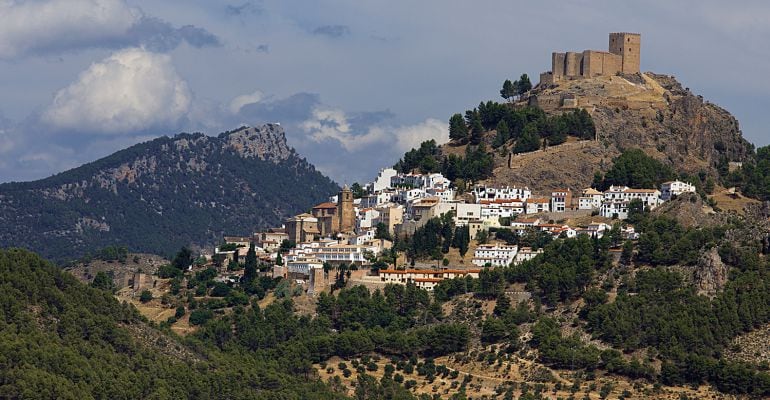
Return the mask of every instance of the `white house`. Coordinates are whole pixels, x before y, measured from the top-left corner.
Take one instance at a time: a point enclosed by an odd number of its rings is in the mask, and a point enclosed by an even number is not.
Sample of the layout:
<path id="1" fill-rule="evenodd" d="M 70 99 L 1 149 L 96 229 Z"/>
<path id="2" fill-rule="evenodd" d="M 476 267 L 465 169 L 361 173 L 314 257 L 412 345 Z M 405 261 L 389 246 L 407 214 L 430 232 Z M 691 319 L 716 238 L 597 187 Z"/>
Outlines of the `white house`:
<path id="1" fill-rule="evenodd" d="M 506 266 L 512 263 L 514 260 L 518 251 L 518 246 L 514 245 L 496 244 L 481 244 L 475 249 L 472 261 L 474 265 L 482 267 L 488 264 L 492 266 Z"/>
<path id="2" fill-rule="evenodd" d="M 297 274 L 308 275 L 308 277 L 313 269 L 319 269 L 323 268 L 323 262 L 317 259 L 313 258 L 307 258 L 303 257 L 292 260 L 286 263 L 288 272 Z"/>
<path id="3" fill-rule="evenodd" d="M 601 207 L 601 203 L 603 198 L 603 193 L 595 189 L 591 188 L 587 188 L 582 191 L 581 195 L 578 200 L 578 209 L 583 210 L 597 210 Z"/>
<path id="4" fill-rule="evenodd" d="M 398 174 L 390 178 L 390 187 L 401 187 L 405 186 L 413 188 L 430 189 L 428 188 L 439 189 L 448 189 L 450 184 L 449 180 L 439 173 L 424 174 L 413 174 Z"/>
<path id="5" fill-rule="evenodd" d="M 364 208 L 371 207 L 377 207 L 391 202 L 398 197 L 398 192 L 393 190 L 382 190 L 366 196 L 362 197 L 360 205 Z"/>
<path id="6" fill-rule="evenodd" d="M 661 199 L 666 201 L 671 199 L 673 197 L 678 196 L 684 193 L 695 193 L 696 190 L 694 185 L 677 180 L 675 181 L 664 182 L 661 186 L 660 195 Z"/>
<path id="7" fill-rule="evenodd" d="M 526 214 L 534 214 L 539 213 L 550 212 L 550 200 L 547 198 L 537 198 L 531 197 L 526 200 Z"/>
<path id="8" fill-rule="evenodd" d="M 629 201 L 620 199 L 613 200 L 605 200 L 602 204 L 600 210 L 600 216 L 607 218 L 611 218 L 626 219 L 628 216 L 628 211 Z"/>
<path id="9" fill-rule="evenodd" d="M 524 200 L 518 199 L 497 199 L 495 200 L 483 200 L 479 203 L 481 206 L 481 218 L 484 219 L 506 217 L 513 217 L 513 216 L 525 213 L 525 205 Z"/>
<path id="10" fill-rule="evenodd" d="M 536 251 L 529 247 L 522 247 L 518 252 L 513 262 L 515 266 L 516 265 L 532 259 L 543 252 L 543 248 L 536 250 Z"/>
<path id="11" fill-rule="evenodd" d="M 603 202 L 613 201 L 617 201 L 617 200 L 629 202 L 634 199 L 640 199 L 646 208 L 653 209 L 663 202 L 660 197 L 661 192 L 655 189 L 633 189 L 623 186 L 611 186 L 608 190 L 604 192 Z"/>
<path id="12" fill-rule="evenodd" d="M 356 227 L 358 232 L 375 227 L 380 214 L 378 210 L 374 208 L 363 208 L 358 210 L 357 209 L 356 220 Z"/>
<path id="13" fill-rule="evenodd" d="M 372 182 L 367 185 L 367 188 L 370 193 L 376 193 L 382 191 L 391 187 L 391 179 L 398 174 L 396 170 L 391 168 L 386 168 L 380 170 L 376 179 Z"/>
<path id="14" fill-rule="evenodd" d="M 428 195 L 439 198 L 443 202 L 448 202 L 454 200 L 454 196 L 455 194 L 454 189 L 448 188 L 444 189 L 440 188 L 430 188 L 425 191 Z"/>
<path id="15" fill-rule="evenodd" d="M 456 226 L 463 226 L 467 225 L 470 221 L 477 220 L 481 218 L 481 205 L 479 204 L 456 203 L 454 221 Z"/>
<path id="16" fill-rule="evenodd" d="M 572 194 L 571 190 L 567 188 L 568 189 L 561 189 L 553 191 L 551 195 L 551 202 L 550 206 L 552 212 L 563 212 L 572 207 Z"/>
<path id="17" fill-rule="evenodd" d="M 480 185 L 474 187 L 473 192 L 476 203 L 479 203 L 484 200 L 509 200 L 516 199 L 527 200 L 532 194 L 529 188 L 525 187 L 515 187 L 517 186 L 509 187 L 508 186 L 502 187 L 491 187 Z"/>

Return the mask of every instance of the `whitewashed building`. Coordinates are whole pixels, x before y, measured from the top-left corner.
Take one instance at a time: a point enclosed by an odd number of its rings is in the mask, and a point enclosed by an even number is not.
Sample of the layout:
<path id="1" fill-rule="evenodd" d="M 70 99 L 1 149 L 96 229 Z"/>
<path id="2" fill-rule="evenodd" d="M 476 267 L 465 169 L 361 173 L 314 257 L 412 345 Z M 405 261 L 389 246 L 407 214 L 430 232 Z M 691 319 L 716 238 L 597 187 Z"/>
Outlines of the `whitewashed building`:
<path id="1" fill-rule="evenodd" d="M 550 212 L 550 200 L 547 198 L 537 198 L 531 197 L 526 200 L 526 213 L 529 214 L 545 213 Z"/>
<path id="2" fill-rule="evenodd" d="M 608 190 L 604 192 L 603 202 L 624 201 L 629 202 L 635 199 L 640 199 L 646 208 L 653 209 L 663 202 L 660 197 L 661 193 L 658 189 L 633 189 L 623 186 L 611 186 Z"/>
<path id="3" fill-rule="evenodd" d="M 506 266 L 511 264 L 514 260 L 518 251 L 518 246 L 514 245 L 498 244 L 481 244 L 475 249 L 472 263 L 477 266 L 482 267 L 488 264 L 492 266 Z"/>
<path id="4" fill-rule="evenodd" d="M 564 212 L 572 207 L 572 193 L 570 189 L 560 189 L 552 192 L 551 195 L 551 202 L 550 206 L 552 212 Z"/>
<path id="5" fill-rule="evenodd" d="M 524 200 L 518 199 L 498 199 L 494 200 L 483 200 L 479 203 L 481 206 L 481 219 L 507 217 L 511 217 L 525 213 L 525 204 Z"/>
<path id="6" fill-rule="evenodd" d="M 391 187 L 391 179 L 399 173 L 394 169 L 390 168 L 386 168 L 380 170 L 376 179 L 372 182 L 367 185 L 366 189 L 371 193 L 376 193 L 382 191 Z"/>
<path id="7" fill-rule="evenodd" d="M 485 200 L 510 200 L 517 199 L 526 200 L 531 197 L 532 194 L 530 189 L 526 187 L 520 187 L 512 186 L 498 187 L 479 185 L 474 187 L 473 193 L 476 203 L 479 203 Z"/>
<path id="8" fill-rule="evenodd" d="M 309 276 L 313 269 L 323 269 L 323 262 L 317 259 L 313 258 L 307 258 L 303 257 L 301 258 L 297 258 L 291 261 L 287 261 L 286 265 L 289 273 L 300 274 Z"/>
<path id="9" fill-rule="evenodd" d="M 664 182 L 661 186 L 660 194 L 660 198 L 665 201 L 669 200 L 673 197 L 678 196 L 684 193 L 695 193 L 696 189 L 694 185 L 677 180 L 675 181 Z"/>
<path id="10" fill-rule="evenodd" d="M 616 200 L 605 200 L 602 204 L 600 210 L 600 215 L 603 217 L 608 218 L 627 219 L 628 215 L 629 201 L 625 200 L 618 199 Z"/>
<path id="11" fill-rule="evenodd" d="M 514 260 L 514 265 L 516 265 L 532 259 L 543 252 L 542 248 L 535 250 L 529 247 L 523 247 L 519 249 L 519 250 Z"/>
<path id="12" fill-rule="evenodd" d="M 603 198 L 603 193 L 595 189 L 591 188 L 587 188 L 582 191 L 581 195 L 578 200 L 578 209 L 583 210 L 598 210 L 601 206 Z"/>

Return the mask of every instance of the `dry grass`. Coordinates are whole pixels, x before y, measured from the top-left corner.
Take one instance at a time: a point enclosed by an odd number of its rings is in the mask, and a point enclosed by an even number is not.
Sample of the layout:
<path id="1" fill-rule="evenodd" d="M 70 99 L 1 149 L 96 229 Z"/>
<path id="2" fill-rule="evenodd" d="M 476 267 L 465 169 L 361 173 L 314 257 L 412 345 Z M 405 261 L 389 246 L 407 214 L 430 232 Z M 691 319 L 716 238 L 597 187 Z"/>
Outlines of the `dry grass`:
<path id="1" fill-rule="evenodd" d="M 727 189 L 718 188 L 720 189 L 715 190 L 714 194 L 708 197 L 716 202 L 716 207 L 724 211 L 733 212 L 743 215 L 747 206 L 760 203 L 758 200 L 746 197 L 738 192 L 732 193 Z"/>

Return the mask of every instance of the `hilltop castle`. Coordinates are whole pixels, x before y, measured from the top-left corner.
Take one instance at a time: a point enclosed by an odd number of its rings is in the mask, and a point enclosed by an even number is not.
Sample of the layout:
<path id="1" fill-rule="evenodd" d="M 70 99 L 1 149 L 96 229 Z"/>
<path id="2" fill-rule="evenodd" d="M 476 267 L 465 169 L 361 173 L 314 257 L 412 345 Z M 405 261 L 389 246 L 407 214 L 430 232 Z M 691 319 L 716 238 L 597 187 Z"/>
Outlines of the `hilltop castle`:
<path id="1" fill-rule="evenodd" d="M 552 53 L 552 70 L 540 74 L 540 84 L 553 84 L 562 80 L 600 76 L 611 76 L 619 73 L 631 74 L 640 72 L 640 53 L 641 35 L 637 33 L 628 33 L 609 33 L 609 51 L 585 50 L 581 52 Z"/>

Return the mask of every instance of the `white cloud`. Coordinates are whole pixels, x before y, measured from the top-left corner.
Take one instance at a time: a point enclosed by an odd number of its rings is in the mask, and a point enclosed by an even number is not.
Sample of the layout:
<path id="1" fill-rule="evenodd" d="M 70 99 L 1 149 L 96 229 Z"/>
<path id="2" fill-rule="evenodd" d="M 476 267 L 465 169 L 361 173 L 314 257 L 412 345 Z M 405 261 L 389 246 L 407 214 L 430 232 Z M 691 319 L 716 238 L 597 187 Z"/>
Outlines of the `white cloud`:
<path id="1" fill-rule="evenodd" d="M 52 103 L 43 115 L 43 120 L 59 128 L 111 134 L 124 132 L 141 130 L 155 126 L 165 126 L 174 124 L 189 111 L 192 96 L 185 81 L 178 76 L 169 56 L 150 52 L 136 47 L 117 52 L 100 62 L 92 64 L 89 68 L 80 74 L 77 81 L 57 92 Z"/>
<path id="2" fill-rule="evenodd" d="M 387 134 L 383 129 L 376 127 L 370 127 L 366 133 L 362 134 L 357 134 L 352 131 L 346 115 L 343 110 L 327 108 L 315 108 L 312 113 L 312 118 L 307 120 L 299 125 L 305 132 L 309 133 L 311 138 L 318 142 L 331 139 L 339 142 L 342 147 L 349 152 L 354 151 L 376 142 L 387 140 Z"/>
<path id="3" fill-rule="evenodd" d="M 259 91 L 255 91 L 254 93 L 241 95 L 236 97 L 230 102 L 229 109 L 231 113 L 236 114 L 246 105 L 253 104 L 257 103 L 263 99 L 263 93 Z"/>
<path id="4" fill-rule="evenodd" d="M 434 139 L 439 145 L 449 141 L 449 137 L 448 132 L 449 128 L 447 123 L 433 118 L 427 118 L 424 122 L 413 125 L 399 127 L 395 129 L 394 134 L 398 148 L 403 151 L 407 151 L 413 148 L 417 148 L 424 141 Z"/>
<path id="5" fill-rule="evenodd" d="M 186 25 L 178 28 L 163 20 L 145 14 L 141 9 L 128 5 L 125 0 L 34 0 L 28 1 L 0 0 L 0 59 L 10 59 L 29 54 L 56 54 L 72 50 L 95 47 L 104 48 L 118 48 L 136 46 L 141 46 L 158 51 L 170 51 L 184 41 L 194 47 L 217 46 L 221 45 L 220 39 L 205 29 L 191 25 Z"/>
<path id="6" fill-rule="evenodd" d="M 402 152 L 417 147 L 424 141 L 433 139 L 440 143 L 448 142 L 448 124 L 436 119 L 430 118 L 419 124 L 394 127 L 373 126 L 367 127 L 364 133 L 357 133 L 353 130 L 344 111 L 337 109 L 331 109 L 315 108 L 312 113 L 312 117 L 299 125 L 314 141 L 319 142 L 326 140 L 337 140 L 343 148 L 349 152 L 356 151 L 376 143 L 383 142 L 388 143 Z"/>
<path id="7" fill-rule="evenodd" d="M 0 58 L 8 58 L 29 52 L 45 51 L 51 48 L 68 48 L 92 45 L 96 43 L 117 39 L 125 35 L 129 28 L 139 21 L 142 15 L 138 9 L 130 7 L 123 0 L 90 0 L 0 1 Z"/>

